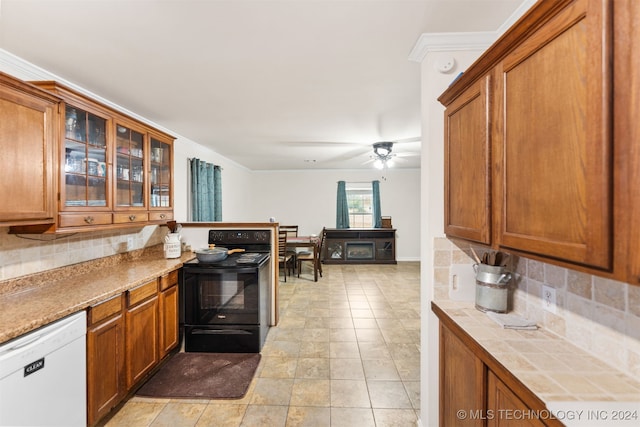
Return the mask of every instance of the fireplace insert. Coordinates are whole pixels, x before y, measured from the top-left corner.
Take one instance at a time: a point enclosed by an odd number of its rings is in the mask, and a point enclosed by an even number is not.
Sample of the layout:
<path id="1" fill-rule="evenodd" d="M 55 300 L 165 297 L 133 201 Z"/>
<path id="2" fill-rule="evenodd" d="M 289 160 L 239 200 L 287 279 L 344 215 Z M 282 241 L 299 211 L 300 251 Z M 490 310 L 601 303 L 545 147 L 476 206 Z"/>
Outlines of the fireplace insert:
<path id="1" fill-rule="evenodd" d="M 359 241 L 355 242 L 346 242 L 346 260 L 373 260 L 375 252 L 374 249 L 374 242 L 366 242 Z"/>

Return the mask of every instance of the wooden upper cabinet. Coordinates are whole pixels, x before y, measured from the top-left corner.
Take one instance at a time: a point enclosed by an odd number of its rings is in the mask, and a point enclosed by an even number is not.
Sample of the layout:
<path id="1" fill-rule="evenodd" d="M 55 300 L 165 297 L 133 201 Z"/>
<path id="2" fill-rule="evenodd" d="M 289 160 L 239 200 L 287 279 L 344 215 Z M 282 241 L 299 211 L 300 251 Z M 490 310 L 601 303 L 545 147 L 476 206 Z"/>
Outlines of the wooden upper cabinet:
<path id="1" fill-rule="evenodd" d="M 489 120 L 490 92 L 490 76 L 486 76 L 474 84 L 447 106 L 445 116 L 445 233 L 451 237 L 459 237 L 487 244 L 491 244 L 490 165 L 490 124 Z"/>
<path id="2" fill-rule="evenodd" d="M 445 107 L 445 230 L 448 235 L 483 243 L 512 252 L 608 277 L 625 278 L 629 253 L 640 252 L 627 244 L 634 200 L 634 172 L 640 161 L 634 161 L 638 136 L 628 129 L 637 127 L 636 87 L 625 84 L 637 74 L 638 59 L 628 52 L 630 46 L 638 46 L 639 17 L 633 0 L 560 0 L 551 2 L 538 2 L 479 58 L 438 99 Z M 640 228 L 630 233 L 640 236 Z M 613 84 L 614 80 L 623 82 L 622 86 Z"/>
<path id="3" fill-rule="evenodd" d="M 54 155 L 57 144 L 57 128 L 60 99 L 44 91 L 4 74 L 0 73 L 0 183 L 0 200 L 0 225 L 43 224 L 51 224 L 55 222 L 55 171 Z"/>
<path id="4" fill-rule="evenodd" d="M 637 217 L 640 207 L 640 144 L 640 127 L 637 122 L 640 117 L 640 98 L 638 94 L 640 86 L 640 14 L 640 2 L 633 0 L 615 1 L 613 28 L 617 29 L 614 41 L 615 60 L 614 65 L 614 81 L 623 83 L 614 85 L 614 136 L 616 147 L 615 153 L 614 187 L 615 191 L 616 213 L 615 235 L 617 239 L 627 237 L 628 246 L 616 245 L 615 262 L 621 262 L 626 274 L 623 279 L 633 284 L 640 284 L 640 222 Z"/>
<path id="5" fill-rule="evenodd" d="M 499 79 L 496 89 L 496 134 L 494 175 L 499 229 L 498 244 L 502 246 L 605 270 L 613 268 L 611 252 L 613 211 L 612 197 L 611 68 L 610 61 L 611 51 L 609 2 L 598 0 L 577 0 L 572 2 L 533 32 L 497 65 L 496 74 Z"/>
<path id="6" fill-rule="evenodd" d="M 52 206 L 50 215 L 54 220 L 44 224 L 31 221 L 23 225 L 19 224 L 11 228 L 11 233 L 40 233 L 93 231 L 120 227 L 143 226 L 151 222 L 161 223 L 173 218 L 173 144 L 174 138 L 60 83 L 53 81 L 39 81 L 32 84 L 59 97 L 61 101 L 60 114 L 53 116 L 46 124 L 60 141 L 57 152 L 49 163 L 57 172 L 57 182 L 52 178 L 47 200 Z M 28 140 L 38 130 L 38 126 L 20 126 L 19 133 L 26 141 L 16 143 L 15 147 L 21 147 L 31 164 L 34 160 L 31 150 L 26 150 Z M 14 175 L 25 185 L 44 181 L 32 177 L 28 179 L 17 171 Z M 151 195 L 152 189 L 162 194 L 156 206 Z M 23 202 L 23 197 L 6 197 Z M 42 145 L 42 135 L 37 142 Z M 155 157 L 159 151 L 163 157 Z M 152 186 L 157 182 L 159 190 Z M 158 208 L 153 214 L 149 210 Z"/>
<path id="7" fill-rule="evenodd" d="M 148 169 L 149 173 L 149 199 L 148 203 L 149 209 L 149 220 L 162 223 L 173 219 L 173 139 L 157 133 L 151 132 L 149 135 L 149 165 Z"/>
<path id="8" fill-rule="evenodd" d="M 148 175 L 144 172 L 147 168 L 145 159 L 149 157 L 147 146 L 147 130 L 141 126 L 124 118 L 116 118 L 115 122 L 114 171 L 114 215 L 113 219 L 115 224 L 128 223 L 134 224 L 148 221 L 147 187 Z"/>

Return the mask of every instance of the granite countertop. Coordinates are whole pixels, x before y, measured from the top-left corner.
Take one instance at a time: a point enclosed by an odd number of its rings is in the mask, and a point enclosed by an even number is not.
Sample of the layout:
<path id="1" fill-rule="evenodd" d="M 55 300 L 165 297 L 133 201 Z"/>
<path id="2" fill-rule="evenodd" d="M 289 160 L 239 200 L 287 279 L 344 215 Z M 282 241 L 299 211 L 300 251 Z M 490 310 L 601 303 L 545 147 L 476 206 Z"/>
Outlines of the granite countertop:
<path id="1" fill-rule="evenodd" d="M 182 267 L 184 262 L 195 258 L 195 254 L 191 252 L 183 253 L 181 258 L 165 259 L 161 251 L 156 249 L 146 250 L 135 256 L 116 256 L 65 267 L 19 279 L 0 283 L 0 344 L 71 314 L 86 309 L 90 306 Z"/>
<path id="2" fill-rule="evenodd" d="M 564 339 L 544 329 L 532 330 L 504 329 L 484 313 L 476 309 L 473 303 L 443 300 L 432 303 L 482 347 L 492 357 L 509 371 L 550 408 L 551 402 L 571 401 L 578 402 L 640 402 L 640 382 L 623 372 L 593 356 Z"/>

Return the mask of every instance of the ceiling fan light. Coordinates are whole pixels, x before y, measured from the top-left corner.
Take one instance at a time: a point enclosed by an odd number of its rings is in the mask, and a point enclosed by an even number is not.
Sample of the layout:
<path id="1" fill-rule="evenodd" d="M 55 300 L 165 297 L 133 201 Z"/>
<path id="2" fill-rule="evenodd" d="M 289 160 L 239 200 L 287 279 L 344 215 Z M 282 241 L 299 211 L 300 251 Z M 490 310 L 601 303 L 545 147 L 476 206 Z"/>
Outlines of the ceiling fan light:
<path id="1" fill-rule="evenodd" d="M 380 159 L 376 159 L 373 164 L 376 169 L 383 169 L 384 167 L 385 162 L 384 161 Z"/>
<path id="2" fill-rule="evenodd" d="M 379 147 L 375 149 L 376 154 L 379 156 L 385 157 L 389 155 L 390 153 L 391 152 L 387 149 L 383 147 Z"/>

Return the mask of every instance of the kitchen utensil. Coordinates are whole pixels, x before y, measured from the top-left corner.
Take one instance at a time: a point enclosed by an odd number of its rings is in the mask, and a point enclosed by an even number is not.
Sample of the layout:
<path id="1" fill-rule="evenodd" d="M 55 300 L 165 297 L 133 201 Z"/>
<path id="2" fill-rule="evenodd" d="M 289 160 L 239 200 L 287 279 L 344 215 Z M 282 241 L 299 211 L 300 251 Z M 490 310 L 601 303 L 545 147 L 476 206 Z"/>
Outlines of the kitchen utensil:
<path id="1" fill-rule="evenodd" d="M 509 259 L 510 258 L 510 254 L 506 253 L 504 253 L 502 258 L 502 262 L 501 266 L 506 267 Z"/>
<path id="2" fill-rule="evenodd" d="M 168 221 L 167 223 L 167 227 L 168 227 L 171 233 L 177 232 L 176 231 L 177 221 Z"/>
<path id="3" fill-rule="evenodd" d="M 503 263 L 502 262 L 503 253 L 498 251 L 495 254 L 494 266 L 499 266 Z"/>
<path id="4" fill-rule="evenodd" d="M 222 261 L 226 259 L 229 254 L 236 253 L 244 252 L 246 249 L 234 249 L 230 250 L 226 248 L 220 247 L 215 247 L 214 245 L 210 245 L 210 248 L 205 248 L 199 249 L 195 251 L 198 261 L 204 263 L 212 263 Z"/>
<path id="5" fill-rule="evenodd" d="M 478 264 L 481 263 L 479 256 L 477 254 L 473 248 L 472 246 L 471 249 L 470 247 L 472 253 L 475 260 Z"/>

